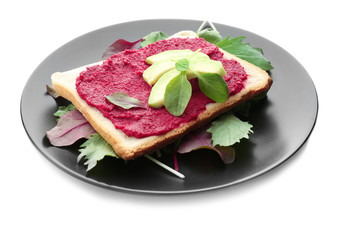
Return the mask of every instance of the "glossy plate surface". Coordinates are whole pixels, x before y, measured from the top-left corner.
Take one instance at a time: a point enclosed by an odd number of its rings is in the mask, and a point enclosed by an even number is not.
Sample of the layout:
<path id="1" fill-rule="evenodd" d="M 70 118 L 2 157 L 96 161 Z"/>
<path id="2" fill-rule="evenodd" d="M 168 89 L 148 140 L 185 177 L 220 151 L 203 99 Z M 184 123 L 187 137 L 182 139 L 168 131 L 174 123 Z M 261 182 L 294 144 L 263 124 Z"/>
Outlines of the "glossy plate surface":
<path id="1" fill-rule="evenodd" d="M 253 33 L 229 26 L 218 24 L 214 24 L 224 38 L 229 34 L 231 38 L 238 36 L 246 36 L 244 42 L 248 42 L 254 47 L 259 47 L 263 49 L 265 57 L 269 59 L 274 67 L 270 74 L 273 80 L 273 84 L 267 99 L 261 102 L 252 109 L 249 121 L 253 126 L 254 134 L 250 134 L 250 139 L 236 145 L 236 162 L 225 166 L 214 152 L 206 150 L 202 150 L 179 156 L 179 170 L 187 177 L 182 180 L 165 171 L 150 161 L 142 158 L 127 164 L 123 161 L 109 158 L 104 158 L 91 172 L 86 172 L 86 167 L 76 162 L 80 142 L 71 147 L 58 148 L 51 146 L 44 133 L 56 125 L 53 114 L 57 109 L 57 102 L 46 93 L 46 84 L 51 84 L 50 79 L 51 74 L 58 71 L 64 71 L 101 60 L 102 53 L 111 43 L 120 38 L 132 41 L 139 39 L 153 31 L 161 31 L 170 35 L 182 30 L 197 30 L 202 23 L 201 21 L 181 20 L 145 20 L 114 25 L 91 32 L 77 38 L 62 46 L 47 57 L 32 74 L 23 91 L 21 102 L 21 111 L 22 121 L 28 135 L 34 144 L 47 159 L 68 173 L 84 181 L 109 189 L 149 193 L 183 193 L 203 191 L 229 186 L 254 178 L 278 166 L 292 156 L 305 142 L 311 133 L 316 121 L 318 109 L 318 103 L 317 94 L 311 78 L 299 62 L 292 56 L 280 47 L 266 39 Z M 160 159 L 172 167 L 172 160 L 170 156 Z"/>

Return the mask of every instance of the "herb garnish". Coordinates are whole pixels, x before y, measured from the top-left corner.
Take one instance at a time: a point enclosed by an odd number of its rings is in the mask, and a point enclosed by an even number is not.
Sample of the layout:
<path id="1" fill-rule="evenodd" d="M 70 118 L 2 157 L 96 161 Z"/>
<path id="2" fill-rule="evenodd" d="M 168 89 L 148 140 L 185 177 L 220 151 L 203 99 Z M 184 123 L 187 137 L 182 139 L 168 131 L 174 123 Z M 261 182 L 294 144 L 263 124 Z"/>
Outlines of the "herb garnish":
<path id="1" fill-rule="evenodd" d="M 216 73 L 205 73 L 201 74 L 196 71 L 192 70 L 189 66 L 189 61 L 186 57 L 178 60 L 173 60 L 176 61 L 175 66 L 177 70 L 181 72 L 178 76 L 174 77 L 167 85 L 164 97 L 165 106 L 168 111 L 174 116 L 178 116 L 182 115 L 185 110 L 190 99 L 192 94 L 192 89 L 191 85 L 187 79 L 186 71 L 190 71 L 198 78 L 199 86 L 200 90 L 208 97 L 216 102 L 221 103 L 227 100 L 229 93 L 228 87 L 223 77 Z"/>
<path id="2" fill-rule="evenodd" d="M 137 107 L 146 108 L 146 107 L 142 105 L 138 99 L 131 97 L 127 94 L 122 92 L 117 92 L 105 97 L 107 100 L 115 105 L 116 105 L 125 109 L 129 109 L 135 107 L 135 108 Z"/>
<path id="3" fill-rule="evenodd" d="M 192 94 L 192 88 L 190 83 L 187 79 L 185 72 L 186 71 L 181 71 L 181 72 L 178 76 L 173 78 L 168 84 L 166 88 L 164 100 L 165 106 L 168 111 L 174 116 L 178 116 L 182 115 L 187 106 Z"/>

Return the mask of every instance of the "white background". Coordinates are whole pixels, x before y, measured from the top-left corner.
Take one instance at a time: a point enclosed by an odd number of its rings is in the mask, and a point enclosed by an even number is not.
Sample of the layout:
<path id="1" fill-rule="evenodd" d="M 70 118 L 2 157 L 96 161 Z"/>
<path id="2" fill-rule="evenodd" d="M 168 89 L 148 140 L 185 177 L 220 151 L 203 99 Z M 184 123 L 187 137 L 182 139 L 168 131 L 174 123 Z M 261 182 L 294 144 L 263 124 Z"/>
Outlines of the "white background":
<path id="1" fill-rule="evenodd" d="M 69 1 L 7 1 L 1 4 L 1 42 L 0 46 L 1 62 L 1 123 L 0 222 L 0 239 L 238 239 L 338 239 L 339 206 L 338 187 L 339 180 L 338 133 L 338 40 L 338 8 L 333 1 L 326 0 L 318 1 L 226 1 L 149 1 Z M 20 115 L 20 97 L 26 82 L 36 67 L 52 52 L 72 39 L 99 28 L 127 21 L 159 18 L 172 18 L 204 20 L 230 25 L 256 33 L 276 43 L 293 55 L 305 68 L 314 81 L 319 97 L 320 106 L 317 124 L 305 147 L 296 157 L 279 168 L 252 181 L 233 187 L 205 193 L 174 196 L 141 195 L 111 191 L 93 186 L 78 180 L 60 170 L 40 155 L 27 136 L 22 125 Z"/>

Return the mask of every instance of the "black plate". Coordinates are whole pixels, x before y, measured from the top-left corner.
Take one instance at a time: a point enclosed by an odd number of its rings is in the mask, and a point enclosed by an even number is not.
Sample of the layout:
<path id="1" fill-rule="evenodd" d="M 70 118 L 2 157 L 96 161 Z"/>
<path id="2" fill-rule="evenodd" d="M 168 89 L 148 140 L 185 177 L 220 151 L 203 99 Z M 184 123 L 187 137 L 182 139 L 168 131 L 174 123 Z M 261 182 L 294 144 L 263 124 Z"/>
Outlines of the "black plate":
<path id="1" fill-rule="evenodd" d="M 236 28 L 219 24 L 214 24 L 225 38 L 228 33 L 231 37 L 246 36 L 245 42 L 249 42 L 253 47 L 261 47 L 267 57 L 275 68 L 270 73 L 273 80 L 273 86 L 269 92 L 268 97 L 253 108 L 249 120 L 254 126 L 254 132 L 249 139 L 236 145 L 236 162 L 225 166 L 214 152 L 205 150 L 179 156 L 179 169 L 187 178 L 183 180 L 178 178 L 163 170 L 152 162 L 142 158 L 127 164 L 123 161 L 109 158 L 102 160 L 97 167 L 87 173 L 85 166 L 76 163 L 79 143 L 75 146 L 63 148 L 58 148 L 51 146 L 45 136 L 45 132 L 55 126 L 55 119 L 52 114 L 56 111 L 57 107 L 56 101 L 46 94 L 45 85 L 50 83 L 50 75 L 57 71 L 63 71 L 94 62 L 99 61 L 103 52 L 111 43 L 119 38 L 134 41 L 153 31 L 161 31 L 169 35 L 182 30 L 197 30 L 202 23 L 201 21 L 181 20 L 145 20 L 114 25 L 88 33 L 73 40 L 58 49 L 46 58 L 33 73 L 26 85 L 22 95 L 21 104 L 21 112 L 23 124 L 31 140 L 46 158 L 65 171 L 82 180 L 105 188 L 138 192 L 155 193 L 183 193 L 209 190 L 228 186 L 254 178 L 274 168 L 290 158 L 305 142 L 311 133 L 316 121 L 318 108 L 317 94 L 311 78 L 297 60 L 280 47 L 264 38 L 252 33 Z M 173 163 L 170 157 L 166 157 L 161 160 L 170 165 Z"/>

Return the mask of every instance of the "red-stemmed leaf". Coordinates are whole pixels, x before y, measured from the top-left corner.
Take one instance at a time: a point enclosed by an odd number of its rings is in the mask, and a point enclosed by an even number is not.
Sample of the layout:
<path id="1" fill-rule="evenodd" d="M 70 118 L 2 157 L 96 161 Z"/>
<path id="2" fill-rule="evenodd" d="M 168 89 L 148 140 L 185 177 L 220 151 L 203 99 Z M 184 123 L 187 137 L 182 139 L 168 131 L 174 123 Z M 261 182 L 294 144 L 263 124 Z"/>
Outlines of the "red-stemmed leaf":
<path id="1" fill-rule="evenodd" d="M 73 110 L 61 116 L 56 126 L 50 130 L 46 132 L 47 137 L 50 141 L 53 146 L 67 146 L 71 145 L 81 138 L 88 138 L 92 134 L 96 132 L 83 116 L 78 110 Z"/>
<path id="2" fill-rule="evenodd" d="M 235 152 L 234 148 L 231 147 L 213 146 L 212 141 L 211 133 L 210 133 L 206 131 L 210 126 L 211 125 L 206 125 L 206 126 L 191 132 L 185 136 L 182 140 L 178 149 L 178 153 L 184 154 L 193 151 L 200 149 L 209 149 L 213 150 L 218 153 L 218 154 L 222 160 L 225 164 L 228 164 L 233 162 L 235 158 Z"/>

